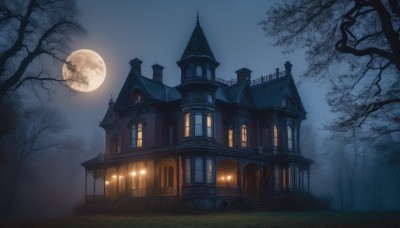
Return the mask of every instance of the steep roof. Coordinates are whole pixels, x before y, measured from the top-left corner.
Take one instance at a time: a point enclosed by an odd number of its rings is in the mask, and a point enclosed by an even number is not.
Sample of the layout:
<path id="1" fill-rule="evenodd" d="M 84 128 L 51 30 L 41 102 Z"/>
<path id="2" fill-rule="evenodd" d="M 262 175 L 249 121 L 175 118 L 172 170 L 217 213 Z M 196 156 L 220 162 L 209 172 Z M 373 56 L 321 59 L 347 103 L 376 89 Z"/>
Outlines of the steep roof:
<path id="1" fill-rule="evenodd" d="M 204 33 L 200 25 L 198 18 L 197 19 L 197 23 L 182 55 L 181 59 L 184 59 L 193 56 L 203 57 L 207 57 L 213 60 L 214 61 L 216 61 L 214 56 L 208 43 Z"/>
<path id="2" fill-rule="evenodd" d="M 178 100 L 181 98 L 180 93 L 176 89 L 163 84 L 162 83 L 137 74 L 133 69 L 128 75 L 126 80 L 118 96 L 114 106 L 114 110 L 122 110 L 130 93 L 135 89 L 139 89 L 146 96 L 153 100 L 157 101 L 168 102 Z"/>

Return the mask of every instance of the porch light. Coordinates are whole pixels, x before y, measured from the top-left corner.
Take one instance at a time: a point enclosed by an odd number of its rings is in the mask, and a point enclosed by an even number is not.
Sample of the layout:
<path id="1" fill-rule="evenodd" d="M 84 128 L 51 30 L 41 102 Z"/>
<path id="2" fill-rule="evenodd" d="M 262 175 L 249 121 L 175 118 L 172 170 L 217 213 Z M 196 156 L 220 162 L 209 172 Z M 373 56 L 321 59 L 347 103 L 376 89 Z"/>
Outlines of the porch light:
<path id="1" fill-rule="evenodd" d="M 117 178 L 117 176 L 116 175 L 112 175 L 112 178 Z"/>
<path id="2" fill-rule="evenodd" d="M 227 176 L 227 181 L 231 181 L 232 177 L 233 176 L 228 175 L 230 176 Z"/>
<path id="3" fill-rule="evenodd" d="M 225 177 L 223 176 L 220 178 L 223 182 L 225 179 Z"/>
<path id="4" fill-rule="evenodd" d="M 108 185 L 109 185 L 109 181 L 106 181 L 105 184 Z"/>
<path id="5" fill-rule="evenodd" d="M 136 172 L 134 171 L 132 171 L 131 174 L 131 176 L 136 176 Z"/>
<path id="6" fill-rule="evenodd" d="M 119 176 L 120 179 L 124 177 L 123 176 Z"/>
<path id="7" fill-rule="evenodd" d="M 144 175 L 146 172 L 145 170 L 140 170 L 140 175 Z"/>

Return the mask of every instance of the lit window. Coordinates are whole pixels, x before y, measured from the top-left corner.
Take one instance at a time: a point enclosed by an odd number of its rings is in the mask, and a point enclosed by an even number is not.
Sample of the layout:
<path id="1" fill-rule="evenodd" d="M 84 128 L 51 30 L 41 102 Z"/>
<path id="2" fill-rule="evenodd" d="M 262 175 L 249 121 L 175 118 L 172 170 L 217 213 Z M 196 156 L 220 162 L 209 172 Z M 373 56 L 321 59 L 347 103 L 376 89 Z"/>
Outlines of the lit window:
<path id="1" fill-rule="evenodd" d="M 134 103 L 138 103 L 142 101 L 142 95 L 138 93 L 134 95 Z"/>
<path id="2" fill-rule="evenodd" d="M 242 126 L 241 135 L 241 141 L 242 143 L 241 142 L 242 147 L 247 147 L 247 127 L 244 123 Z"/>
<path id="3" fill-rule="evenodd" d="M 228 145 L 229 147 L 233 147 L 233 129 L 231 125 L 228 130 Z"/>
<path id="4" fill-rule="evenodd" d="M 278 143 L 278 130 L 276 124 L 274 127 L 274 142 L 273 140 L 274 144 L 274 145 L 272 146 L 277 147 Z"/>
<path id="5" fill-rule="evenodd" d="M 201 66 L 196 66 L 196 76 L 202 76 L 202 70 Z"/>
<path id="6" fill-rule="evenodd" d="M 207 162 L 207 183 L 211 184 L 213 181 L 212 176 L 213 178 L 213 163 L 211 159 L 208 159 Z"/>
<path id="7" fill-rule="evenodd" d="M 202 119 L 203 117 L 201 113 L 196 113 L 195 116 L 195 136 L 202 136 L 203 134 L 203 123 Z"/>
<path id="8" fill-rule="evenodd" d="M 288 149 L 291 150 L 293 149 L 293 145 L 294 141 L 293 143 L 292 127 L 288 125 L 287 128 L 288 145 Z"/>
<path id="9" fill-rule="evenodd" d="M 189 137 L 190 133 L 190 114 L 188 113 L 187 112 L 184 116 L 185 128 L 184 133 L 185 137 Z"/>
<path id="10" fill-rule="evenodd" d="M 188 157 L 185 161 L 185 172 L 186 182 L 188 185 L 191 181 L 191 177 L 190 166 L 190 160 Z"/>
<path id="11" fill-rule="evenodd" d="M 131 127 L 131 148 L 143 147 L 142 146 L 142 139 L 143 133 L 142 124 L 139 120 L 137 123 L 133 123 Z"/>
<path id="12" fill-rule="evenodd" d="M 200 183 L 204 181 L 203 168 L 204 170 L 203 165 L 203 159 L 201 158 L 196 158 L 195 161 L 195 181 L 196 183 Z"/>
<path id="13" fill-rule="evenodd" d="M 213 137 L 213 123 L 212 116 L 213 115 L 209 114 L 207 116 L 207 136 L 211 138 Z"/>
<path id="14" fill-rule="evenodd" d="M 286 171 L 286 169 L 284 166 L 282 169 L 282 185 L 283 189 L 286 189 L 287 187 Z"/>

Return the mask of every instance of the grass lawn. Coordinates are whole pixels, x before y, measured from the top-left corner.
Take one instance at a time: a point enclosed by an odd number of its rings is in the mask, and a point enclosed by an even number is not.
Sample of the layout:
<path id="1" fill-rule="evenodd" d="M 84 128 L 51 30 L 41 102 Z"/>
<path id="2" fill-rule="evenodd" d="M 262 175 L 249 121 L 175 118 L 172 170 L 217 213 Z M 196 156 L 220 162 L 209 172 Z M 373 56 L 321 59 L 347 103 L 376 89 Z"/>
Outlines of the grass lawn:
<path id="1" fill-rule="evenodd" d="M 184 227 L 188 228 L 197 227 L 320 227 L 400 227 L 400 212 L 346 212 L 322 211 L 320 212 L 258 212 L 254 213 L 244 212 L 221 213 L 189 215 L 98 215 L 76 216 L 65 218 L 41 220 L 26 220 L 6 219 L 0 220 L 0 227 Z"/>

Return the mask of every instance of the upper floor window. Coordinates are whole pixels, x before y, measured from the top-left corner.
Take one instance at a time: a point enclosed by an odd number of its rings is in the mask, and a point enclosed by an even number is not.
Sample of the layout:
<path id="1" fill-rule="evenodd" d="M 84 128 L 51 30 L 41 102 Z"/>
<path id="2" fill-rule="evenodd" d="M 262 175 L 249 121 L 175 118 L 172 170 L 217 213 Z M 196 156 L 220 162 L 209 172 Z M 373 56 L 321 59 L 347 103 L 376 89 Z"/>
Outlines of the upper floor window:
<path id="1" fill-rule="evenodd" d="M 190 114 L 188 113 L 187 112 L 184 116 L 184 135 L 185 137 L 189 137 L 190 135 Z"/>
<path id="2" fill-rule="evenodd" d="M 141 94 L 140 93 L 136 93 L 134 96 L 134 102 L 135 104 L 141 102 L 143 99 Z"/>
<path id="3" fill-rule="evenodd" d="M 207 79 L 211 80 L 212 76 L 212 74 L 211 67 L 207 67 L 207 69 L 206 73 Z"/>
<path id="4" fill-rule="evenodd" d="M 291 150 L 293 149 L 294 140 L 293 139 L 292 127 L 288 125 L 287 128 L 288 145 L 288 149 Z"/>
<path id="5" fill-rule="evenodd" d="M 276 125 L 274 125 L 274 135 L 273 146 L 276 147 L 278 146 L 278 129 Z"/>
<path id="6" fill-rule="evenodd" d="M 242 147 L 247 147 L 247 126 L 244 124 L 242 124 L 241 133 L 241 143 Z"/>
<path id="7" fill-rule="evenodd" d="M 185 70 L 185 76 L 188 77 L 192 76 L 191 69 L 190 65 L 189 67 L 188 65 Z"/>
<path id="8" fill-rule="evenodd" d="M 207 114 L 207 137 L 208 137 L 212 138 L 213 136 L 213 119 L 211 114 Z"/>
<path id="9" fill-rule="evenodd" d="M 196 113 L 195 116 L 195 136 L 202 136 L 203 134 L 203 115 L 200 113 Z"/>
<path id="10" fill-rule="evenodd" d="M 234 136 L 233 127 L 230 125 L 228 129 L 228 145 L 229 147 L 233 147 L 234 145 Z"/>
<path id="11" fill-rule="evenodd" d="M 199 65 L 197 65 L 196 68 L 196 76 L 202 76 L 202 67 Z"/>
<path id="12" fill-rule="evenodd" d="M 137 122 L 132 124 L 131 129 L 131 148 L 133 148 L 142 147 L 142 143 L 143 137 L 142 139 L 143 133 L 142 125 L 141 121 L 137 121 Z"/>
<path id="13" fill-rule="evenodd" d="M 211 104 L 213 104 L 213 99 L 211 94 L 207 94 L 207 102 Z"/>

